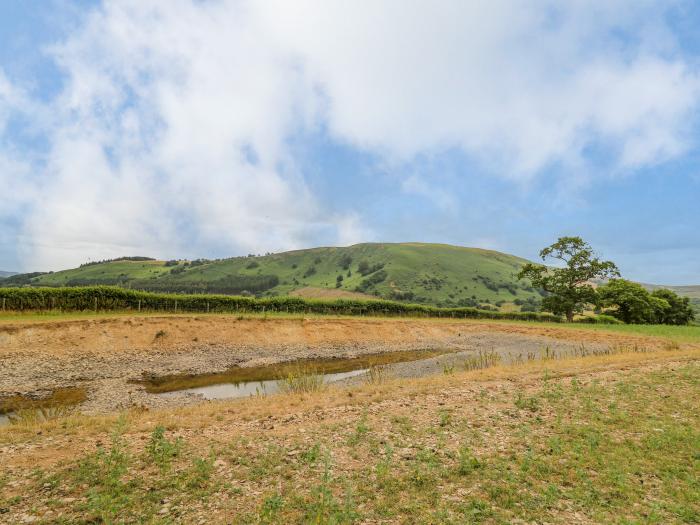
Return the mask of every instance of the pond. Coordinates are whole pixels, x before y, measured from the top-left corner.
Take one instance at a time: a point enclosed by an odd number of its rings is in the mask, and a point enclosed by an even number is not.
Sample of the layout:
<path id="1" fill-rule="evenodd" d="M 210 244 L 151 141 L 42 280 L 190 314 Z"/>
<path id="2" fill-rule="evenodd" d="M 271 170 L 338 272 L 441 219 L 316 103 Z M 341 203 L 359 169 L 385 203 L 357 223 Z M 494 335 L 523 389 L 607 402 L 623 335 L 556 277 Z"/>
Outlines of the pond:
<path id="1" fill-rule="evenodd" d="M 314 374 L 320 376 L 324 383 L 331 383 L 366 374 L 371 367 L 387 367 L 399 363 L 429 359 L 454 352 L 450 350 L 425 349 L 371 354 L 350 358 L 338 358 L 306 359 L 254 367 L 235 367 L 221 373 L 193 375 L 176 375 L 146 378 L 138 383 L 143 384 L 149 393 L 171 396 L 186 393 L 198 394 L 207 399 L 222 399 L 248 397 L 254 395 L 272 394 L 280 391 L 280 381 L 292 374 Z"/>

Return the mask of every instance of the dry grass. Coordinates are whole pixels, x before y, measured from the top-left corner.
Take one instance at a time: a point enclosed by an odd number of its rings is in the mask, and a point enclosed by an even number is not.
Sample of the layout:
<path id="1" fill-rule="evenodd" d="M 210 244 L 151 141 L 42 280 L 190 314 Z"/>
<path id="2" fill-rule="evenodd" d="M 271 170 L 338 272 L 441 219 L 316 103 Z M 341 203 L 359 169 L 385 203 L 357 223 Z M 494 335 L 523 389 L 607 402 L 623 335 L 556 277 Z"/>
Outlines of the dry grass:
<path id="1" fill-rule="evenodd" d="M 14 442 L 7 460 L 0 507 L 8 509 L 0 520 L 16 520 L 25 512 L 49 521 L 85 519 L 108 522 L 263 523 L 508 523 L 514 521 L 560 523 L 694 523 L 700 518 L 697 446 L 699 438 L 700 348 L 680 348 L 646 352 L 620 349 L 607 354 L 565 359 L 534 360 L 511 366 L 501 365 L 408 381 L 393 379 L 348 390 L 329 387 L 325 391 L 210 404 L 168 411 L 130 412 L 119 419 L 75 417 L 0 432 L 2 442 Z"/>

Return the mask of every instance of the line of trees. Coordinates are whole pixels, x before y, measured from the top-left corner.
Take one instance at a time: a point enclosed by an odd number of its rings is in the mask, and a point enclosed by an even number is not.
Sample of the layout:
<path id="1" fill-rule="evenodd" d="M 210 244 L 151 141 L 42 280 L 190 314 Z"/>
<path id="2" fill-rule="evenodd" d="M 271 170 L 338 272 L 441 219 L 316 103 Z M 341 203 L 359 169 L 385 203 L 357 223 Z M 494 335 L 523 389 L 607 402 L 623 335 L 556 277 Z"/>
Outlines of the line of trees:
<path id="1" fill-rule="evenodd" d="M 645 324 L 665 324 L 682 325 L 687 324 L 695 318 L 688 297 L 681 297 L 671 290 L 660 289 L 650 293 L 639 284 L 622 279 L 618 267 L 611 261 L 602 261 L 594 253 L 590 245 L 578 237 L 561 237 L 553 244 L 540 251 L 542 261 L 553 259 L 560 266 L 554 267 L 531 263 L 526 264 L 517 275 L 521 279 L 529 279 L 535 287 L 541 288 L 546 294 L 542 301 L 541 309 L 559 315 L 564 315 L 569 322 L 573 321 L 575 314 L 580 314 L 592 307 L 606 315 L 610 315 L 626 323 Z M 596 288 L 593 283 L 597 280 L 608 283 Z"/>

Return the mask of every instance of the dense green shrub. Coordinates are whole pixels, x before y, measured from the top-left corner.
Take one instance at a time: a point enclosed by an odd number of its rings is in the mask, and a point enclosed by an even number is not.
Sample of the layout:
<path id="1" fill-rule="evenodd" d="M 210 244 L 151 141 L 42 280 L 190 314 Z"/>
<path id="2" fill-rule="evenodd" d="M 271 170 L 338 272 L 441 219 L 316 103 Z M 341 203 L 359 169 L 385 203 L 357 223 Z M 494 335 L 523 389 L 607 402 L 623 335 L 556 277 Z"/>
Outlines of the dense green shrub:
<path id="1" fill-rule="evenodd" d="M 105 286 L 88 287 L 62 287 L 0 288 L 0 304 L 7 311 L 42 311 L 56 309 L 67 311 L 94 311 L 129 310 L 207 312 L 276 312 L 357 315 L 402 316 L 482 319 L 500 319 L 560 322 L 562 318 L 554 314 L 486 311 L 470 307 L 440 308 L 423 305 L 380 300 L 341 299 L 333 301 L 308 299 L 284 296 L 260 298 L 238 296 L 199 294 L 194 295 L 155 293 Z"/>
<path id="2" fill-rule="evenodd" d="M 382 282 L 386 279 L 388 273 L 384 270 L 380 270 L 372 274 L 361 282 L 356 288 L 356 291 L 364 292 L 373 287 L 373 286 Z"/>

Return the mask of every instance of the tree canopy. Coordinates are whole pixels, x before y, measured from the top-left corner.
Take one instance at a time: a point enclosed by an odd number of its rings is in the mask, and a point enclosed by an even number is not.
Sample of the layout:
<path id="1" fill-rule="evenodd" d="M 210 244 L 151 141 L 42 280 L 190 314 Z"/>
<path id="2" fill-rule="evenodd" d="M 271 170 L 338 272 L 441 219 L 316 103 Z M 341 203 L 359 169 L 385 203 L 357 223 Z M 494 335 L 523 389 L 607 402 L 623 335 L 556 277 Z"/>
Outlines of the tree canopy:
<path id="1" fill-rule="evenodd" d="M 587 304 L 595 304 L 597 300 L 596 290 L 590 282 L 595 279 L 605 279 L 621 276 L 617 267 L 612 261 L 601 261 L 594 253 L 589 244 L 579 237 L 561 237 L 553 244 L 541 250 L 539 255 L 543 261 L 553 259 L 564 267 L 549 267 L 539 264 L 527 263 L 518 274 L 519 279 L 528 278 L 534 286 L 542 289 L 547 293 L 542 302 L 542 309 L 558 315 L 565 315 L 569 322 L 573 321 L 574 313 L 582 313 Z"/>
<path id="2" fill-rule="evenodd" d="M 687 297 L 681 297 L 671 290 L 665 289 L 659 289 L 650 293 L 639 284 L 623 279 L 614 279 L 598 289 L 599 305 L 608 308 L 604 313 L 612 315 L 626 323 L 637 324 L 643 324 L 647 323 L 681 325 L 687 324 L 695 317 Z"/>

